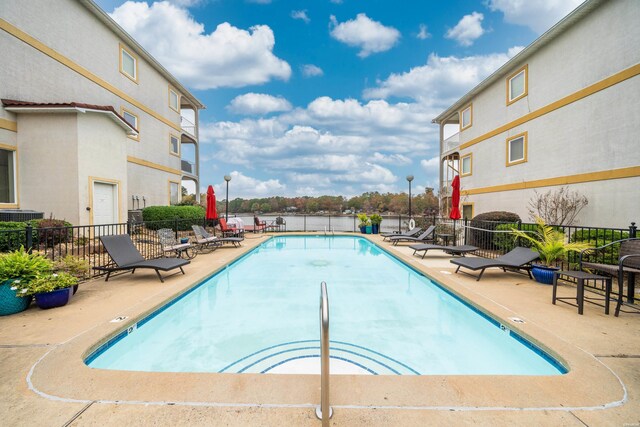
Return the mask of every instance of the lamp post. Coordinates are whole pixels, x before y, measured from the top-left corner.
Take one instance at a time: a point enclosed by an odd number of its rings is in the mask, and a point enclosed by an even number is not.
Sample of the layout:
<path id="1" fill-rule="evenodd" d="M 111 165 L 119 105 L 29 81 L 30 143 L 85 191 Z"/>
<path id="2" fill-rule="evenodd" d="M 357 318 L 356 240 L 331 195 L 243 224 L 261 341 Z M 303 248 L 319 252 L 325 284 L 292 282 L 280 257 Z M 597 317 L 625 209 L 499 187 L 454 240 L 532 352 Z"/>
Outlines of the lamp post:
<path id="1" fill-rule="evenodd" d="M 229 220 L 228 219 L 228 207 L 229 201 L 228 197 L 229 191 L 228 193 L 229 183 L 230 179 L 231 181 L 231 177 L 230 175 L 226 175 L 225 174 L 224 179 L 226 182 L 226 194 L 225 213 L 225 221 Z"/>
<path id="2" fill-rule="evenodd" d="M 406 178 L 409 184 L 409 214 L 410 220 L 412 217 L 411 196 L 411 183 L 414 178 L 414 176 L 412 175 L 408 175 Z"/>

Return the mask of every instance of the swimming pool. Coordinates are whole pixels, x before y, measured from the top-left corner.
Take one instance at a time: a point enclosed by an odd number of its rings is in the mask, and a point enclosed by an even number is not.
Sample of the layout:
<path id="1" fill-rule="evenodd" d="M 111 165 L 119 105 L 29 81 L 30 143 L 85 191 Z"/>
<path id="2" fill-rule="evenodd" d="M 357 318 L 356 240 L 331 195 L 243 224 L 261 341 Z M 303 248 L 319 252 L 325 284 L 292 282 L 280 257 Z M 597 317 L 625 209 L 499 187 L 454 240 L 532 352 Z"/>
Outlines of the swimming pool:
<path id="1" fill-rule="evenodd" d="M 271 373 L 281 372 L 319 357 L 318 295 L 320 281 L 327 281 L 331 315 L 331 356 L 333 360 L 352 367 L 351 373 L 427 375 L 559 375 L 567 370 L 544 352 L 496 321 L 463 302 L 430 280 L 364 238 L 352 236 L 282 236 L 271 238 L 226 268 L 116 336 L 96 350 L 85 362 L 92 368 L 142 371 L 187 372 Z"/>

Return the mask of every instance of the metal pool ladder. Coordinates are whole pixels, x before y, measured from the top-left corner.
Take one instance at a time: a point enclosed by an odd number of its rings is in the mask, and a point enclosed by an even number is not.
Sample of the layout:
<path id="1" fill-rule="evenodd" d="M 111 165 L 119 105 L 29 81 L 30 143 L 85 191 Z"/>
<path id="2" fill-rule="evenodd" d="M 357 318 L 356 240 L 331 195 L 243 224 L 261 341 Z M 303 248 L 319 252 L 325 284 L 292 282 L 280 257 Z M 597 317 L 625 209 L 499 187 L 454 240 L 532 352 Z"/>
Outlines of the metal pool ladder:
<path id="1" fill-rule="evenodd" d="M 325 281 L 321 282 L 320 305 L 320 328 L 321 360 L 321 404 L 317 407 L 315 412 L 317 417 L 322 420 L 322 426 L 329 426 L 329 419 L 333 416 L 333 411 L 329 404 L 330 371 L 329 360 L 329 316 L 328 295 Z"/>

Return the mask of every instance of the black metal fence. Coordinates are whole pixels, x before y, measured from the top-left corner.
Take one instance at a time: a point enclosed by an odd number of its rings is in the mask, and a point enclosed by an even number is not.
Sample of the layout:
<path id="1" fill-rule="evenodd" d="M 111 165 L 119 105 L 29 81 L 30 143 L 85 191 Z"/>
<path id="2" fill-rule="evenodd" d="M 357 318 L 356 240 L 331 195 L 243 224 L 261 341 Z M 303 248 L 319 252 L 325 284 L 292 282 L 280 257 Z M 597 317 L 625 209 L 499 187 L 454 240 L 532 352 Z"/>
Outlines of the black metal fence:
<path id="1" fill-rule="evenodd" d="M 164 221 L 120 223 L 116 224 L 43 228 L 34 228 L 27 224 L 24 229 L 3 229 L 0 222 L 0 252 L 7 252 L 22 247 L 39 252 L 52 259 L 58 259 L 69 254 L 88 261 L 91 267 L 106 265 L 111 261 L 101 244 L 99 238 L 106 235 L 129 234 L 144 257 L 148 259 L 162 256 L 162 249 L 156 231 L 161 228 L 172 228 L 178 238 L 191 236 L 193 224 L 208 226 L 213 224 L 202 219 L 176 219 Z M 526 240 L 514 237 L 510 230 L 515 229 L 529 231 L 535 230 L 537 224 L 518 222 L 503 222 L 464 220 L 422 216 L 415 218 L 417 226 L 425 227 L 435 225 L 437 234 L 448 244 L 467 244 L 479 247 L 476 255 L 488 258 L 494 258 L 507 252 L 516 246 L 527 246 Z M 273 224 L 278 216 L 285 220 L 279 231 L 359 232 L 358 221 L 356 215 L 264 215 L 259 218 Z M 569 241 L 589 242 L 591 246 L 596 247 L 625 238 L 637 237 L 637 228 L 634 222 L 627 228 L 611 228 L 580 226 L 552 226 L 564 234 Z M 384 215 L 379 232 L 393 232 L 407 229 L 410 220 L 408 216 Z M 613 244 L 608 251 L 598 253 L 591 261 L 617 265 L 619 247 Z M 571 253 L 568 258 L 559 262 L 557 266 L 564 269 L 575 269 L 578 262 L 576 253 Z M 246 225 L 253 225 L 253 216 L 240 216 Z"/>

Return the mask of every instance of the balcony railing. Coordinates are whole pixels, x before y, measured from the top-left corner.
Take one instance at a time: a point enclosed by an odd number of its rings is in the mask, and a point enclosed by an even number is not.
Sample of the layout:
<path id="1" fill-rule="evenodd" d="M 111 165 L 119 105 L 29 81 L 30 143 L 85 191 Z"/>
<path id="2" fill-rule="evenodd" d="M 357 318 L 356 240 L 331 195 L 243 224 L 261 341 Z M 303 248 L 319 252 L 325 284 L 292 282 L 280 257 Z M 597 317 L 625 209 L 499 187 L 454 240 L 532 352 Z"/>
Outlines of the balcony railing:
<path id="1" fill-rule="evenodd" d="M 185 160 L 181 160 L 181 168 L 182 172 L 187 173 L 193 175 L 195 175 L 195 164 L 196 163 Z"/>
<path id="2" fill-rule="evenodd" d="M 443 143 L 443 152 L 447 152 L 455 149 L 459 146 L 460 142 L 459 133 L 455 133 L 457 134 L 452 135 L 444 140 Z"/>
<path id="3" fill-rule="evenodd" d="M 181 127 L 183 130 L 191 135 L 195 136 L 195 132 L 196 126 L 193 122 L 183 116 L 181 116 Z"/>

